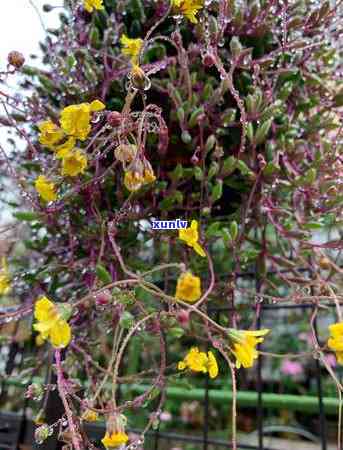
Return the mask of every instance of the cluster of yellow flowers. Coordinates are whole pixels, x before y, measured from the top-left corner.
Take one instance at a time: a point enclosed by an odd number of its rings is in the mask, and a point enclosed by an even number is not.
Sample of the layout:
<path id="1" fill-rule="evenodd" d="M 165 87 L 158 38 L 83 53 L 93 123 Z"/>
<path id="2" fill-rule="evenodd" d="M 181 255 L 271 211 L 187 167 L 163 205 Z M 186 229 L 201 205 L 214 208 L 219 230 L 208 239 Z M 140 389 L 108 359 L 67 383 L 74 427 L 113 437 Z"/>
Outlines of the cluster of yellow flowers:
<path id="1" fill-rule="evenodd" d="M 60 118 L 60 127 L 50 120 L 44 121 L 38 125 L 40 133 L 39 142 L 54 152 L 56 158 L 62 160 L 61 175 L 74 177 L 84 172 L 87 167 L 88 162 L 86 154 L 76 147 L 76 140 L 84 141 L 88 136 L 91 130 L 91 113 L 103 110 L 106 106 L 97 99 L 91 103 L 83 103 L 68 106 L 62 110 Z M 48 201 L 55 201 L 57 198 L 56 187 L 53 182 L 43 175 L 39 175 L 35 181 L 35 188 L 43 200 Z M 65 142 L 61 142 L 64 138 Z"/>
<path id="2" fill-rule="evenodd" d="M 195 372 L 209 373 L 210 378 L 215 378 L 218 374 L 218 365 L 214 355 L 210 350 L 207 354 L 204 352 L 200 352 L 198 347 L 192 347 L 189 351 L 183 360 L 178 363 L 178 369 L 181 370 L 189 369 Z"/>
<path id="3" fill-rule="evenodd" d="M 173 11 L 178 14 L 181 14 L 186 17 L 189 21 L 193 23 L 197 23 L 198 21 L 196 16 L 199 11 L 204 7 L 204 0 L 171 0 L 172 6 Z"/>
<path id="4" fill-rule="evenodd" d="M 11 287 L 10 275 L 9 272 L 7 262 L 5 257 L 4 256 L 1 260 L 0 275 L 0 295 L 4 295 L 8 293 L 10 291 Z"/>
<path id="5" fill-rule="evenodd" d="M 327 343 L 329 348 L 334 351 L 336 355 L 337 361 L 339 364 L 343 364 L 343 322 L 339 322 L 341 323 L 336 323 L 329 326 L 330 336 Z"/>
<path id="6" fill-rule="evenodd" d="M 37 345 L 41 345 L 47 338 L 55 348 L 63 348 L 67 346 L 71 339 L 71 330 L 67 321 L 70 315 L 70 309 L 65 305 L 56 305 L 50 300 L 44 296 L 38 299 L 35 304 L 34 316 L 37 321 L 33 327 L 39 334 L 36 340 Z"/>

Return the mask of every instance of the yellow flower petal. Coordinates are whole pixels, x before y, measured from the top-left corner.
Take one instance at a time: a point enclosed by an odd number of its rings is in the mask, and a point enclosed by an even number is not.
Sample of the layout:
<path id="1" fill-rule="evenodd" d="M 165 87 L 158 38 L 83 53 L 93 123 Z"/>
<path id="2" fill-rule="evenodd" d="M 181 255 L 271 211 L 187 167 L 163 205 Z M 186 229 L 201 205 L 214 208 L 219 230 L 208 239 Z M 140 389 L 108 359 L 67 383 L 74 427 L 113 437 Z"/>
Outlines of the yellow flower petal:
<path id="1" fill-rule="evenodd" d="M 53 201 L 55 201 L 57 198 L 56 188 L 54 183 L 49 181 L 44 175 L 39 175 L 35 181 L 35 188 L 36 190 L 39 194 L 42 199 L 48 202 Z"/>
<path id="2" fill-rule="evenodd" d="M 1 261 L 0 278 L 0 295 L 4 295 L 8 293 L 11 289 L 10 273 L 9 272 L 7 262 L 5 257 L 2 257 Z"/>
<path id="3" fill-rule="evenodd" d="M 196 220 L 192 220 L 190 227 L 189 227 L 185 229 L 180 229 L 179 232 L 179 239 L 183 240 L 189 246 L 193 248 L 196 252 L 198 254 L 203 257 L 207 256 L 204 250 L 201 246 L 198 241 L 199 237 L 198 228 L 198 223 Z"/>
<path id="4" fill-rule="evenodd" d="M 110 435 L 107 431 L 104 437 L 101 441 L 102 443 L 106 448 L 106 449 L 110 449 L 118 447 L 124 444 L 128 441 L 128 437 L 126 433 L 123 432 L 113 433 Z"/>
<path id="5" fill-rule="evenodd" d="M 185 362 L 181 361 L 178 363 L 178 370 L 182 370 L 186 369 L 187 366 L 186 366 Z"/>
<path id="6" fill-rule="evenodd" d="M 61 319 L 59 319 L 52 328 L 51 328 L 49 337 L 50 337 L 51 344 L 56 348 L 63 348 L 67 346 L 70 342 L 71 338 L 71 330 L 69 325 L 65 320 Z"/>
<path id="7" fill-rule="evenodd" d="M 195 242 L 197 243 L 194 243 L 193 248 L 197 254 L 198 254 L 203 257 L 206 257 L 206 254 L 204 250 L 199 243 Z"/>
<path id="8" fill-rule="evenodd" d="M 190 303 L 193 303 L 198 300 L 201 296 L 201 281 L 199 277 L 192 275 L 189 271 L 180 275 L 177 282 L 176 292 L 175 297 L 178 299 L 183 300 Z"/>
<path id="9" fill-rule="evenodd" d="M 50 120 L 48 120 L 41 122 L 38 126 L 38 127 L 40 131 L 39 142 L 43 145 L 47 146 L 48 148 L 53 149 L 56 144 L 63 138 L 64 134 L 62 130 Z"/>
<path id="10" fill-rule="evenodd" d="M 218 365 L 215 357 L 212 351 L 209 351 L 208 354 L 208 372 L 211 379 L 216 378 L 218 374 Z"/>
<path id="11" fill-rule="evenodd" d="M 139 38 L 135 39 L 131 39 L 124 34 L 121 37 L 120 42 L 122 46 L 122 53 L 127 56 L 130 57 L 132 63 L 135 64 L 138 62 L 138 58 L 143 42 L 143 40 Z"/>
<path id="12" fill-rule="evenodd" d="M 93 9 L 99 10 L 103 10 L 104 8 L 103 4 L 103 0 L 84 0 L 84 7 L 89 13 L 93 12 Z"/>
<path id="13" fill-rule="evenodd" d="M 265 329 L 252 331 L 250 330 L 241 330 L 229 329 L 228 334 L 233 343 L 231 350 L 234 355 L 236 359 L 236 367 L 239 368 L 242 366 L 245 368 L 249 368 L 253 366 L 255 360 L 258 356 L 258 352 L 255 347 L 264 340 L 264 336 L 271 330 Z"/>
<path id="14" fill-rule="evenodd" d="M 81 417 L 84 421 L 89 422 L 94 422 L 98 420 L 98 413 L 92 410 L 88 409 L 84 411 Z"/>
<path id="15" fill-rule="evenodd" d="M 204 4 L 204 0 L 172 0 L 172 6 L 175 12 L 177 12 L 185 16 L 189 21 L 193 23 L 197 23 L 198 21 L 196 17 L 196 14 L 203 8 Z"/>
<path id="16" fill-rule="evenodd" d="M 67 156 L 68 156 L 70 152 L 74 149 L 76 143 L 76 139 L 73 137 L 69 137 L 66 142 L 56 147 L 54 151 L 55 151 L 55 154 L 58 159 L 62 159 Z"/>
<path id="17" fill-rule="evenodd" d="M 36 320 L 44 322 L 45 321 L 49 321 L 54 317 L 56 316 L 57 312 L 57 310 L 53 302 L 49 300 L 46 296 L 42 296 L 36 301 L 34 311 L 34 316 Z"/>
<path id="18" fill-rule="evenodd" d="M 90 120 L 91 116 L 91 108 L 89 103 L 80 103 L 82 104 L 70 105 L 64 108 L 61 113 L 60 123 L 63 130 L 67 134 L 83 141 L 87 138 L 91 130 Z"/>
<path id="19" fill-rule="evenodd" d="M 83 152 L 76 148 L 74 151 L 68 153 L 62 160 L 62 168 L 61 172 L 63 176 L 69 176 L 73 177 L 83 173 L 86 170 L 88 162 L 87 157 Z"/>
<path id="20" fill-rule="evenodd" d="M 90 103 L 90 109 L 93 113 L 94 112 L 100 111 L 106 108 L 105 104 L 98 100 L 94 100 L 94 101 Z"/>
<path id="21" fill-rule="evenodd" d="M 124 175 L 124 184 L 127 189 L 132 192 L 134 192 L 138 190 L 143 186 L 144 182 L 144 177 L 138 172 L 131 171 L 127 171 Z"/>

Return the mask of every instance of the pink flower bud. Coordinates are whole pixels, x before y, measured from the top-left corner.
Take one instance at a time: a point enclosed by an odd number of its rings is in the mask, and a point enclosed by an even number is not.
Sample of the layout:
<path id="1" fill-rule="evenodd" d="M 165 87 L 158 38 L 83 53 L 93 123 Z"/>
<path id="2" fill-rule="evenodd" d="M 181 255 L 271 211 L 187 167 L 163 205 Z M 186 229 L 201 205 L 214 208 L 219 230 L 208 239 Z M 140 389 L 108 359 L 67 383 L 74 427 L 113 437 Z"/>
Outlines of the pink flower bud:
<path id="1" fill-rule="evenodd" d="M 190 313 L 189 311 L 184 309 L 180 309 L 177 313 L 177 319 L 179 323 L 182 327 L 187 327 L 189 323 L 190 317 Z"/>

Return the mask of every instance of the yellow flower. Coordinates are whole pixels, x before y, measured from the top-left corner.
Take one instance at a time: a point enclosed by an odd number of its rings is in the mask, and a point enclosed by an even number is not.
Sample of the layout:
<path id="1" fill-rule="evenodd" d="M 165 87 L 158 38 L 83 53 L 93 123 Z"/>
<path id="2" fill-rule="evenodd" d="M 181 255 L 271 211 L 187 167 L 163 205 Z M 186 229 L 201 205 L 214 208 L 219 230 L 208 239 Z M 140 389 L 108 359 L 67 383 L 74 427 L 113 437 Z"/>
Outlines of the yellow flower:
<path id="1" fill-rule="evenodd" d="M 335 352 L 338 364 L 343 364 L 343 322 L 339 322 L 341 323 L 336 323 L 329 326 L 330 333 L 330 337 L 328 340 L 328 347 Z"/>
<path id="2" fill-rule="evenodd" d="M 63 176 L 69 175 L 73 177 L 83 173 L 87 167 L 87 161 L 88 163 L 87 157 L 81 150 L 75 149 L 74 151 L 67 153 L 65 157 L 62 160 L 62 170 L 61 172 Z"/>
<path id="3" fill-rule="evenodd" d="M 62 158 L 62 159 L 66 157 L 72 151 L 75 146 L 76 142 L 76 139 L 73 137 L 69 137 L 66 142 L 58 146 L 54 149 L 56 157 L 60 159 Z"/>
<path id="4" fill-rule="evenodd" d="M 129 170 L 129 171 L 125 172 L 124 179 L 124 184 L 127 189 L 132 192 L 136 191 L 140 189 L 144 183 L 144 179 L 142 175 L 138 172 L 133 171 Z"/>
<path id="5" fill-rule="evenodd" d="M 82 419 L 87 422 L 94 422 L 98 420 L 98 413 L 92 410 L 88 409 L 84 411 L 82 415 Z"/>
<path id="6" fill-rule="evenodd" d="M 61 117 L 60 122 L 61 126 L 65 133 L 78 139 L 82 140 L 82 141 L 86 139 L 91 130 L 90 120 L 91 118 L 91 112 L 103 110 L 106 106 L 101 102 L 96 100 L 91 103 L 85 103 L 70 105 L 64 108 L 61 113 Z"/>
<path id="7" fill-rule="evenodd" d="M 54 201 L 57 199 L 56 188 L 54 183 L 49 181 L 44 175 L 39 175 L 35 181 L 35 188 L 43 200 L 48 201 Z"/>
<path id="8" fill-rule="evenodd" d="M 128 435 L 124 432 L 120 432 L 109 434 L 107 431 L 104 437 L 101 441 L 104 446 L 108 449 L 116 448 L 122 445 L 127 443 L 128 439 Z"/>
<path id="9" fill-rule="evenodd" d="M 94 9 L 99 10 L 103 10 L 104 8 L 103 4 L 103 0 L 84 0 L 84 7 L 87 11 L 91 13 L 93 10 Z"/>
<path id="10" fill-rule="evenodd" d="M 181 370 L 189 369 L 195 372 L 209 373 L 210 378 L 215 378 L 218 374 L 218 366 L 214 355 L 210 350 L 207 354 L 204 352 L 200 352 L 197 347 L 192 347 L 183 360 L 178 363 L 178 369 Z"/>
<path id="11" fill-rule="evenodd" d="M 201 297 L 201 281 L 199 277 L 193 275 L 189 272 L 184 272 L 186 273 L 181 274 L 179 278 L 178 278 L 175 297 L 178 299 L 183 300 L 190 303 L 194 303 L 196 301 Z"/>
<path id="12" fill-rule="evenodd" d="M 255 360 L 258 356 L 258 352 L 256 349 L 257 344 L 262 343 L 265 335 L 269 333 L 269 329 L 256 330 L 256 331 L 229 329 L 229 336 L 233 343 L 233 348 L 230 348 L 236 359 L 236 367 L 239 368 L 242 366 L 245 368 L 249 368 L 253 366 Z"/>
<path id="13" fill-rule="evenodd" d="M 45 340 L 42 334 L 40 333 L 36 336 L 35 341 L 35 343 L 37 347 L 39 347 L 43 345 L 45 341 Z"/>
<path id="14" fill-rule="evenodd" d="M 214 355 L 210 350 L 208 353 L 208 370 L 210 378 L 216 378 L 218 374 L 218 365 L 216 359 Z"/>
<path id="15" fill-rule="evenodd" d="M 144 171 L 144 175 L 143 180 L 144 178 L 144 183 L 148 184 L 154 182 L 156 179 L 155 175 L 153 171 L 154 170 L 145 169 Z"/>
<path id="16" fill-rule="evenodd" d="M 43 145 L 47 146 L 48 148 L 52 149 L 56 143 L 57 143 L 63 138 L 64 134 L 62 130 L 55 124 L 50 120 L 45 120 L 47 121 L 41 122 L 38 126 L 38 127 L 40 131 L 39 142 Z"/>
<path id="17" fill-rule="evenodd" d="M 206 256 L 205 252 L 201 246 L 198 242 L 199 237 L 198 228 L 198 223 L 196 220 L 192 220 L 191 225 L 191 226 L 186 229 L 180 229 L 179 232 L 179 239 L 185 241 L 187 245 L 193 248 L 200 256 L 204 257 Z"/>
<path id="18" fill-rule="evenodd" d="M 172 0 L 172 6 L 175 11 L 185 16 L 189 21 L 193 23 L 197 23 L 198 21 L 196 17 L 197 12 L 202 9 L 204 5 L 204 0 Z"/>
<path id="19" fill-rule="evenodd" d="M 6 259 L 5 257 L 2 257 L 1 261 L 0 276 L 0 295 L 2 295 L 7 294 L 10 290 L 11 289 L 10 276 Z"/>
<path id="20" fill-rule="evenodd" d="M 40 342 L 49 339 L 52 345 L 56 348 L 63 348 L 67 346 L 71 339 L 71 330 L 69 325 L 63 317 L 56 305 L 47 298 L 48 297 L 43 296 L 36 301 L 34 312 L 34 316 L 38 323 L 35 323 L 33 327 L 35 331 L 39 332 Z"/>
<path id="21" fill-rule="evenodd" d="M 135 39 L 130 38 L 124 34 L 121 37 L 120 42 L 123 48 L 122 49 L 122 53 L 127 56 L 131 58 L 130 59 L 133 64 L 137 64 L 138 60 L 138 58 L 143 42 L 143 40 L 139 38 Z"/>

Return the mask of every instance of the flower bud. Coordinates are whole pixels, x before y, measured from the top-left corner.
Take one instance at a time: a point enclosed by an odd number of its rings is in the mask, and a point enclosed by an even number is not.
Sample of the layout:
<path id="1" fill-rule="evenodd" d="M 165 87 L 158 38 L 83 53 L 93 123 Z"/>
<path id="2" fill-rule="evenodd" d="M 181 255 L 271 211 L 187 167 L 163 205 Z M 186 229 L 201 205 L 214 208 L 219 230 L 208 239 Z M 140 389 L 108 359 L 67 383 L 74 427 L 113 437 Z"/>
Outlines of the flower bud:
<path id="1" fill-rule="evenodd" d="M 122 144 L 117 147 L 114 151 L 115 158 L 119 161 L 123 163 L 127 163 L 133 161 L 136 155 L 137 151 L 137 146 L 133 144 Z"/>
<path id="2" fill-rule="evenodd" d="M 319 261 L 319 266 L 323 269 L 330 269 L 332 267 L 330 259 L 324 256 L 322 256 Z"/>
<path id="3" fill-rule="evenodd" d="M 179 323 L 182 327 L 187 327 L 189 323 L 190 316 L 190 312 L 188 310 L 182 309 L 177 312 L 177 319 Z"/>
<path id="4" fill-rule="evenodd" d="M 103 291 L 96 294 L 95 297 L 95 302 L 97 306 L 105 306 L 109 304 L 112 298 L 112 296 L 109 290 L 107 289 Z"/>
<path id="5" fill-rule="evenodd" d="M 18 69 L 22 67 L 24 65 L 25 61 L 23 54 L 17 51 L 11 51 L 8 55 L 7 60 L 8 58 L 8 63 Z"/>
<path id="6" fill-rule="evenodd" d="M 46 424 L 44 424 L 42 425 L 36 429 L 34 434 L 35 440 L 37 444 L 41 444 L 51 435 L 51 431 L 49 426 Z"/>
<path id="7" fill-rule="evenodd" d="M 44 393 L 44 389 L 42 385 L 37 383 L 33 383 L 29 385 L 26 391 L 25 396 L 26 398 L 31 399 L 36 401 L 40 401 L 42 398 Z"/>
<path id="8" fill-rule="evenodd" d="M 213 55 L 209 53 L 206 53 L 203 57 L 203 63 L 205 67 L 212 67 L 215 63 L 215 61 Z"/>
<path id="9" fill-rule="evenodd" d="M 107 114 L 107 123 L 113 127 L 118 127 L 121 123 L 123 119 L 121 113 L 117 111 L 112 111 Z"/>
<path id="10" fill-rule="evenodd" d="M 133 88 L 137 89 L 138 90 L 147 90 L 151 87 L 151 83 L 149 79 L 145 74 L 144 72 L 139 66 L 135 65 L 132 70 L 131 73 L 131 80 Z"/>
<path id="11" fill-rule="evenodd" d="M 54 9 L 52 5 L 46 4 L 45 3 L 42 7 L 43 11 L 47 13 L 53 10 Z"/>

